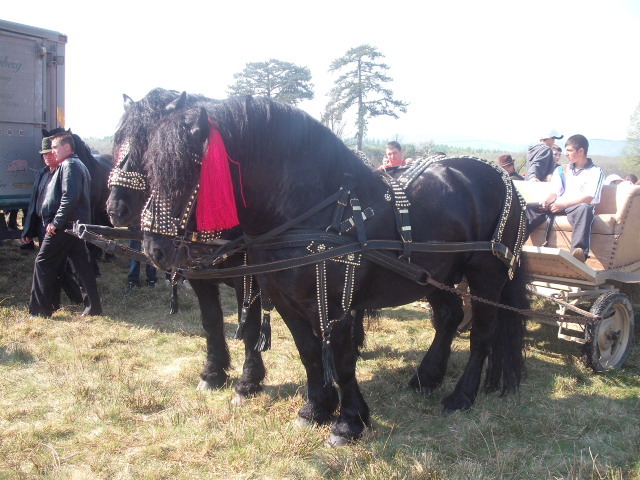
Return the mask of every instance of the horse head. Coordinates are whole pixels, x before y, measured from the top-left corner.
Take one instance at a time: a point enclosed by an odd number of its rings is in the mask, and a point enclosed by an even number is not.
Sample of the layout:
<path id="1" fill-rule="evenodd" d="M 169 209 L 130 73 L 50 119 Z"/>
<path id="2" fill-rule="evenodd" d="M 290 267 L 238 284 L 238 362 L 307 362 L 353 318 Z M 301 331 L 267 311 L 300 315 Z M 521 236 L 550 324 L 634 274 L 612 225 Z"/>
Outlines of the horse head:
<path id="1" fill-rule="evenodd" d="M 159 88 L 155 88 L 139 101 L 135 102 L 128 95 L 124 94 L 124 112 L 114 137 L 113 156 L 116 160 L 116 165 L 110 176 L 110 192 L 107 202 L 107 211 L 112 222 L 115 226 L 136 226 L 140 224 L 140 214 L 149 195 L 147 184 L 147 169 L 143 161 L 143 157 L 148 145 L 149 136 L 153 132 L 161 118 L 181 109 L 190 104 L 199 101 L 202 97 Z"/>
<path id="2" fill-rule="evenodd" d="M 177 112 L 167 117 L 158 125 L 150 138 L 144 157 L 151 192 L 151 196 L 145 207 L 142 217 L 142 227 L 145 232 L 145 251 L 157 266 L 167 270 L 185 265 L 187 259 L 176 238 L 187 236 L 187 232 L 197 232 L 196 206 L 200 184 L 201 165 L 209 133 L 209 120 L 205 109 L 201 108 Z"/>

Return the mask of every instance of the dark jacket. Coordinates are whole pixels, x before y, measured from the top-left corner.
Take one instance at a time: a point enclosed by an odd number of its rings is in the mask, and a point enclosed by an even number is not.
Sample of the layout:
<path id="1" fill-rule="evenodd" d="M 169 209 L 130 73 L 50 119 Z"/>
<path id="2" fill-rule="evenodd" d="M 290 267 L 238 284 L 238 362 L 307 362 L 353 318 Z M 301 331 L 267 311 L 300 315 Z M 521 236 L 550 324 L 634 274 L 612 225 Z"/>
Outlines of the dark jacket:
<path id="1" fill-rule="evenodd" d="M 42 206 L 42 215 L 44 224 L 52 223 L 58 229 L 69 228 L 76 219 L 82 223 L 91 223 L 91 206 L 90 202 L 91 178 L 87 169 L 78 157 L 74 155 L 63 162 L 56 170 L 48 186 Z"/>
<path id="2" fill-rule="evenodd" d="M 526 179 L 529 180 L 533 178 L 537 178 L 541 181 L 545 181 L 548 175 L 552 174 L 555 168 L 555 162 L 552 149 L 543 143 L 542 143 L 529 147 L 527 155 L 527 166 Z"/>
<path id="3" fill-rule="evenodd" d="M 23 230 L 21 236 L 23 238 L 34 238 L 39 237 L 40 232 L 39 227 L 42 222 L 41 217 L 38 216 L 36 212 L 36 205 L 38 201 L 42 202 L 42 198 L 38 199 L 38 187 L 42 177 L 50 168 L 46 166 L 37 171 L 35 178 L 30 201 L 27 211 L 27 213 L 23 221 Z"/>

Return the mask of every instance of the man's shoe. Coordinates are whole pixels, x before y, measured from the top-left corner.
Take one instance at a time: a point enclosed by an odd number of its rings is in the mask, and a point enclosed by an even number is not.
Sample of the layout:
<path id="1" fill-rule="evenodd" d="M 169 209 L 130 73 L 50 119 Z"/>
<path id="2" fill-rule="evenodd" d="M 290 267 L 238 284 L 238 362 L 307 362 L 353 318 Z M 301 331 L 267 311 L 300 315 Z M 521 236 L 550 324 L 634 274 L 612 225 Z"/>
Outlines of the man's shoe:
<path id="1" fill-rule="evenodd" d="M 577 248 L 572 252 L 572 256 L 576 259 L 582 263 L 585 263 L 586 259 L 586 257 L 583 249 L 581 248 Z"/>
<path id="2" fill-rule="evenodd" d="M 25 244 L 20 245 L 19 249 L 22 250 L 34 250 L 35 248 L 34 242 L 30 242 Z"/>
<path id="3" fill-rule="evenodd" d="M 156 285 L 156 281 L 152 280 L 148 280 L 147 283 L 147 287 L 150 288 L 154 288 Z"/>
<path id="4" fill-rule="evenodd" d="M 127 287 L 125 289 L 125 294 L 127 294 L 131 292 L 134 288 L 141 288 L 142 284 L 141 286 L 140 282 L 129 282 Z"/>

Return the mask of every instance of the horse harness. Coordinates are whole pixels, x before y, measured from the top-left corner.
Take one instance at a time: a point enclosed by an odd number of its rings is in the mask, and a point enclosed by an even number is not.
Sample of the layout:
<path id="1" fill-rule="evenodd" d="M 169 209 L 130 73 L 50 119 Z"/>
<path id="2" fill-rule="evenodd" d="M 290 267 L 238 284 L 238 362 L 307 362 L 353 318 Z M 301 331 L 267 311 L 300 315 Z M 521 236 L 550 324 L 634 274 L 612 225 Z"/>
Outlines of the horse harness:
<path id="1" fill-rule="evenodd" d="M 118 186 L 138 191 L 148 192 L 149 186 L 146 176 L 138 172 L 132 171 L 125 171 L 124 166 L 129 159 L 130 151 L 130 144 L 128 141 L 123 143 L 121 147 L 118 151 L 118 156 L 115 167 L 112 170 L 108 179 L 108 187 Z"/>
<path id="2" fill-rule="evenodd" d="M 180 217 L 171 217 L 169 204 L 152 191 L 142 215 L 142 230 L 174 237 L 174 243 L 178 249 L 185 248 L 190 259 L 197 264 L 210 266 L 191 269 L 178 269 L 187 278 L 226 278 L 243 275 L 247 286 L 247 276 L 272 272 L 314 264 L 316 272 L 316 291 L 323 346 L 323 362 L 325 366 L 325 380 L 330 383 L 337 378 L 330 345 L 331 331 L 334 324 L 341 319 L 329 319 L 326 278 L 326 260 L 345 264 L 344 284 L 341 306 L 346 315 L 351 315 L 351 305 L 355 284 L 355 272 L 363 257 L 423 285 L 431 284 L 441 289 L 444 285 L 434 280 L 425 269 L 410 262 L 412 252 L 456 253 L 478 251 L 490 251 L 507 265 L 509 278 L 513 278 L 525 236 L 524 202 L 513 186 L 506 171 L 489 162 L 471 157 L 469 159 L 485 163 L 500 173 L 505 187 L 505 199 L 498 224 L 490 241 L 468 242 L 417 242 L 413 241 L 409 210 L 410 202 L 404 191 L 428 168 L 443 157 L 416 160 L 404 168 L 398 179 L 386 174 L 382 177 L 388 188 L 383 204 L 363 208 L 357 195 L 357 182 L 350 174 L 346 174 L 338 191 L 299 216 L 264 234 L 256 236 L 245 235 L 220 247 L 211 254 L 192 259 L 190 253 L 190 245 L 209 244 L 220 237 L 223 232 L 191 232 L 186 229 L 198 199 L 199 183 L 195 185 Z M 246 252 L 249 247 L 259 249 L 270 249 L 292 247 L 306 247 L 308 254 L 299 257 L 255 265 L 246 265 L 220 268 L 219 264 L 235 253 Z M 387 208 L 390 202 L 400 240 L 369 240 L 366 235 L 365 221 L 383 208 Z M 501 242 L 511 210 L 514 191 L 518 197 L 520 210 L 517 240 L 511 250 Z M 335 205 L 331 221 L 324 231 L 302 229 L 295 226 L 333 204 Z M 245 317 L 252 300 L 250 290 L 246 286 L 241 318 Z M 261 300 L 264 314 L 263 325 L 268 324 L 269 312 L 273 307 L 264 296 Z M 344 219 L 346 206 L 351 208 L 352 216 Z M 356 239 L 343 235 L 355 229 Z M 241 319 L 237 335 L 241 334 L 243 323 Z M 397 251 L 399 256 L 390 252 Z"/>
<path id="3" fill-rule="evenodd" d="M 502 169 L 484 160 L 471 157 L 466 158 L 485 163 L 500 172 L 505 188 L 505 199 L 498 224 L 490 241 L 455 242 L 415 242 L 412 237 L 409 211 L 410 203 L 404 190 L 431 165 L 444 159 L 437 157 L 430 159 L 420 159 L 405 167 L 403 173 L 396 179 L 387 174 L 382 177 L 388 187 L 384 202 L 363 209 L 356 193 L 357 181 L 347 173 L 339 190 L 299 216 L 262 235 L 252 236 L 247 234 L 223 245 L 211 253 L 195 258 L 189 257 L 196 267 L 182 270 L 187 278 L 225 278 L 250 274 L 262 274 L 348 257 L 351 262 L 359 254 L 421 284 L 427 284 L 430 276 L 427 272 L 410 262 L 411 252 L 456 253 L 478 251 L 489 251 L 506 263 L 511 279 L 518 263 L 525 235 L 524 201 Z M 176 247 L 189 250 L 190 246 L 210 246 L 220 239 L 223 231 L 191 232 L 186 227 L 195 207 L 198 191 L 197 183 L 184 210 L 180 217 L 172 217 L 169 213 L 170 208 L 167 202 L 157 198 L 153 191 L 142 216 L 144 231 L 173 236 Z M 305 246 L 309 253 L 299 257 L 255 265 L 218 268 L 230 255 L 252 248 L 272 249 Z M 365 221 L 384 208 L 388 208 L 389 202 L 393 211 L 400 240 L 383 240 L 367 239 Z M 514 192 L 518 197 L 520 208 L 518 235 L 512 250 L 501 242 L 509 216 Z M 296 228 L 300 223 L 334 204 L 335 206 L 331 222 L 324 230 Z M 351 207 L 352 215 L 344 220 L 344 213 L 347 206 Z M 356 239 L 344 234 L 355 229 Z M 397 256 L 387 251 L 402 252 Z"/>

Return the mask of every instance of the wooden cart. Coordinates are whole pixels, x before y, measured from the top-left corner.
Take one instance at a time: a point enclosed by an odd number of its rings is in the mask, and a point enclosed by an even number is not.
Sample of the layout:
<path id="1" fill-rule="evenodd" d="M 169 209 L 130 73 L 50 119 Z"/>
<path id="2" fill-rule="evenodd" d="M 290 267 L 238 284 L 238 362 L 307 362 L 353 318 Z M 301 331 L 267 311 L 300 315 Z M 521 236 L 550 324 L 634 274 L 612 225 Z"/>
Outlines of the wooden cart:
<path id="1" fill-rule="evenodd" d="M 525 246 L 524 251 L 532 278 L 531 286 L 534 292 L 574 305 L 587 302 L 593 302 L 589 312 L 599 316 L 601 320 L 594 321 L 591 317 L 575 314 L 570 321 L 551 320 L 540 316 L 532 320 L 558 327 L 558 338 L 583 344 L 583 359 L 587 365 L 598 371 L 621 367 L 630 352 L 633 343 L 634 329 L 634 315 L 632 298 L 637 298 L 640 291 L 640 274 L 626 272 L 619 270 L 609 270 L 597 271 L 577 260 L 565 250 L 556 248 Z M 559 302 L 557 312 L 564 315 L 573 313 Z"/>
<path id="2" fill-rule="evenodd" d="M 583 344 L 583 361 L 596 371 L 621 367 L 631 350 L 634 336 L 634 305 L 640 308 L 640 187 L 631 185 L 612 185 L 603 187 L 601 202 L 596 208 L 591 239 L 591 254 L 586 263 L 579 262 L 570 254 L 571 228 L 564 216 L 556 216 L 548 232 L 547 225 L 542 225 L 532 233 L 523 250 L 532 279 L 531 285 L 533 292 L 559 300 L 557 314 L 574 314 L 562 302 L 572 305 L 591 304 L 590 313 L 600 316 L 600 320 L 577 313 L 568 321 L 553 320 L 541 317 L 532 319 L 558 327 L 558 338 Z M 539 202 L 546 194 L 550 184 L 542 183 L 515 181 L 516 186 L 528 203 Z"/>

